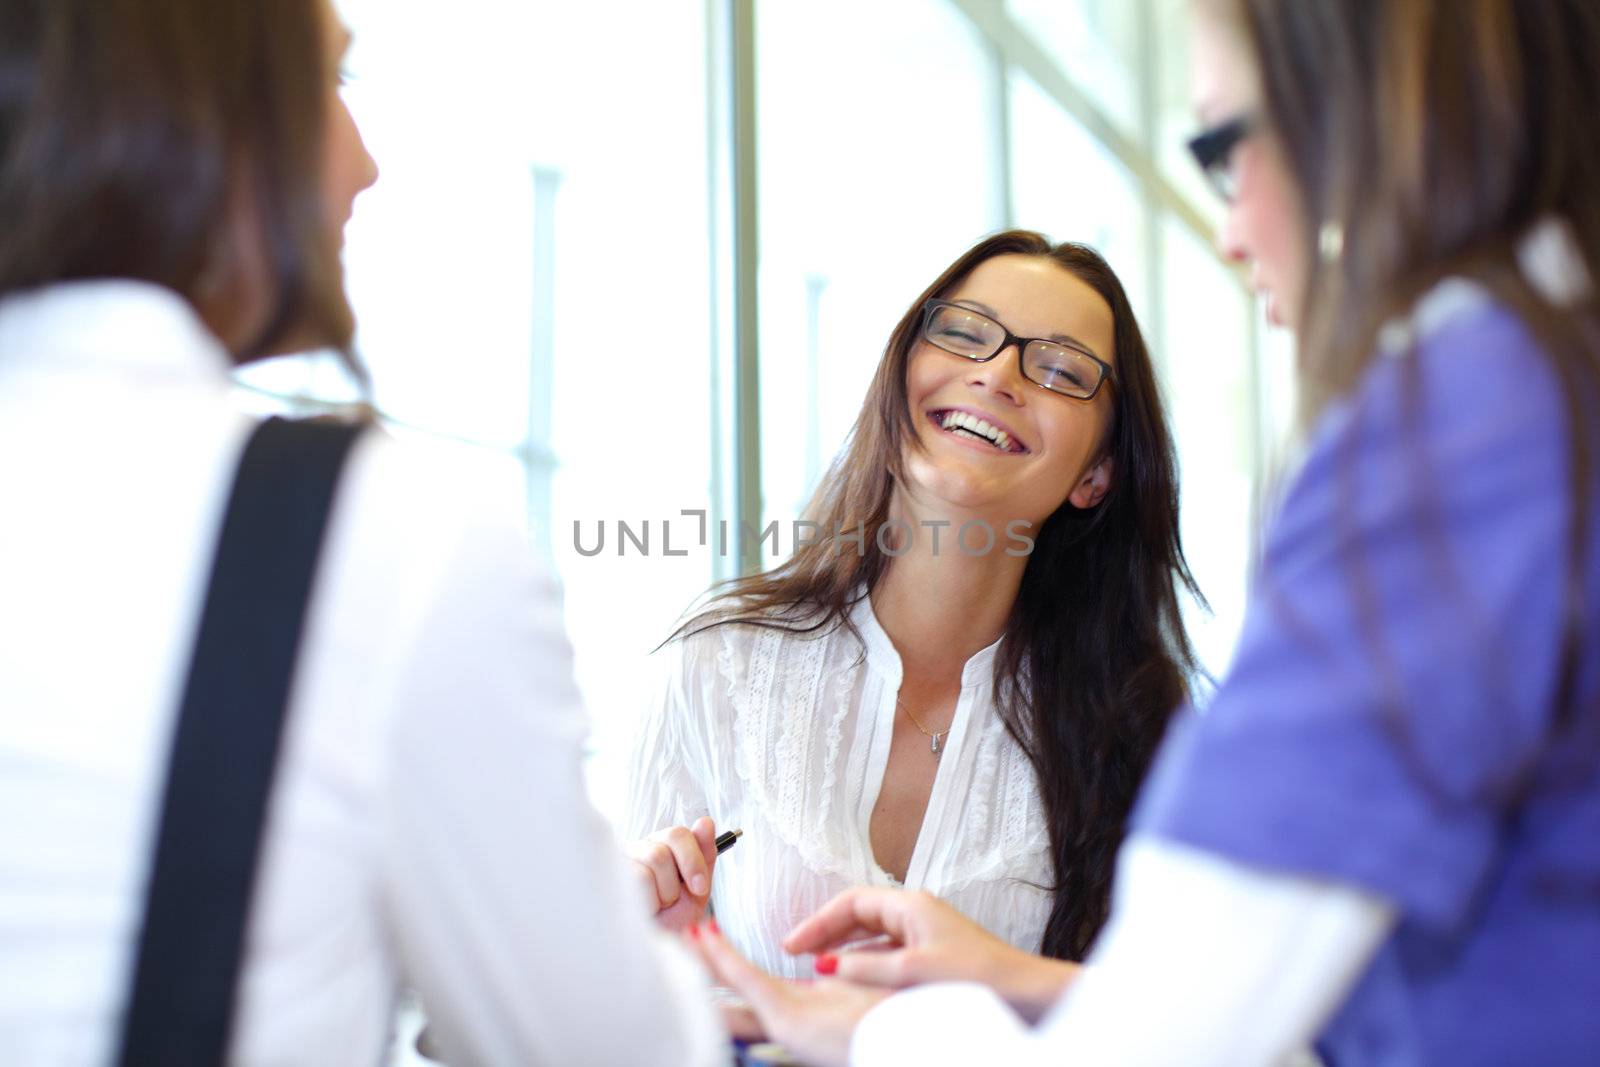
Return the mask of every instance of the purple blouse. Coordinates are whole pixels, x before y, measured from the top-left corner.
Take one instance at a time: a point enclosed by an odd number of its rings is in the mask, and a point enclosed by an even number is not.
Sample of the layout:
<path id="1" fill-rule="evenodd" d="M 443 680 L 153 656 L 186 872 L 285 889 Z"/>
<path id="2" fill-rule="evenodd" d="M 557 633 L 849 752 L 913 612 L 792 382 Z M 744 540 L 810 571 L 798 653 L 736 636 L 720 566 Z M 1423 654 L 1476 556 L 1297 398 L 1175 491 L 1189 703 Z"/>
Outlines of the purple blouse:
<path id="1" fill-rule="evenodd" d="M 1415 321 L 1422 338 L 1408 353 L 1379 357 L 1353 396 L 1324 416 L 1272 531 L 1235 662 L 1206 713 L 1179 716 L 1134 814 L 1136 829 L 1260 867 L 1362 887 L 1389 899 L 1400 911 L 1396 929 L 1323 1037 L 1323 1052 L 1333 1065 L 1600 1064 L 1600 557 L 1599 398 L 1589 396 L 1576 410 L 1591 451 L 1586 558 L 1569 595 L 1567 548 L 1574 506 L 1570 408 L 1553 369 L 1522 322 L 1463 283 L 1451 281 L 1426 300 Z M 1572 608 L 1580 621 L 1575 710 L 1558 719 L 1562 623 Z"/>

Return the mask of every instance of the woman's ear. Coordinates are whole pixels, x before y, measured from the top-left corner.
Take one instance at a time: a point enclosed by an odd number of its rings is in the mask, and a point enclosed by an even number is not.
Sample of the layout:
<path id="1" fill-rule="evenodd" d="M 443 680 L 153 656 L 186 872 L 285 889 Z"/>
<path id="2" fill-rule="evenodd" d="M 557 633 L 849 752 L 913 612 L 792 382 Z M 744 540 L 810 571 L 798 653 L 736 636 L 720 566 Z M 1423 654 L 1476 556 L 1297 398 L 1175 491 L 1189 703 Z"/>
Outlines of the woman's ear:
<path id="1" fill-rule="evenodd" d="M 1092 465 L 1085 473 L 1069 495 L 1068 500 L 1072 505 L 1080 509 L 1093 508 L 1102 500 L 1111 487 L 1114 471 L 1114 460 L 1108 453 Z"/>

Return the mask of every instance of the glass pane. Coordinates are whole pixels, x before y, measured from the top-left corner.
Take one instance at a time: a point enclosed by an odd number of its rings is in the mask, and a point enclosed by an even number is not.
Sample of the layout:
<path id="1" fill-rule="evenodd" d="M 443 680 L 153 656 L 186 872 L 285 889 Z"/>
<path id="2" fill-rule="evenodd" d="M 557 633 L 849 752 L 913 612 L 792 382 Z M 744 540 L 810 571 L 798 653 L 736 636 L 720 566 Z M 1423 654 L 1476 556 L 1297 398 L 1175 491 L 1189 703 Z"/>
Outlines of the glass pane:
<path id="1" fill-rule="evenodd" d="M 789 525 L 857 417 L 864 393 L 892 328 L 923 288 L 967 246 L 1004 223 L 1000 192 L 996 78 L 989 53 L 969 22 L 945 0 L 818 0 L 803 4 L 762 4 L 757 11 L 761 256 L 760 287 L 762 478 L 766 517 L 780 522 L 782 556 L 792 549 Z"/>
<path id="2" fill-rule="evenodd" d="M 348 230 L 347 281 L 359 322 L 357 345 L 373 371 L 375 400 L 383 411 L 422 428 L 514 447 L 525 434 L 531 328 L 528 303 L 532 265 L 530 144 L 512 133 L 525 129 L 539 87 L 535 65 L 510 61 L 515 48 L 535 39 L 531 16 L 522 8 L 499 9 L 483 0 L 465 0 L 459 19 L 429 19 L 414 7 L 373 0 L 345 0 L 339 5 L 355 36 L 346 98 L 383 173 L 377 185 L 362 196 Z M 420 56 L 427 56 L 427 77 L 417 77 Z"/>
<path id="3" fill-rule="evenodd" d="M 1138 52 L 1138 5 L 1144 0 L 1007 0 L 1006 9 L 1018 25 L 1057 62 L 1062 71 L 1106 113 L 1107 117 L 1132 137 L 1139 135 Z"/>
<path id="4" fill-rule="evenodd" d="M 1199 129 L 1191 102 L 1189 36 L 1192 0 L 1154 0 L 1156 25 L 1154 67 L 1157 84 L 1157 121 L 1155 159 L 1165 177 L 1209 220 L 1219 224 L 1223 213 L 1223 204 L 1202 176 L 1187 148 L 1187 142 Z"/>
<path id="5" fill-rule="evenodd" d="M 1204 666 L 1218 677 L 1228 663 L 1241 626 L 1249 571 L 1257 431 L 1250 326 L 1253 304 L 1230 270 L 1185 228 L 1168 219 L 1164 228 L 1167 353 L 1163 362 L 1166 393 L 1173 421 L 1180 465 L 1183 539 L 1190 565 L 1215 614 L 1191 611 L 1187 619 Z"/>
<path id="6" fill-rule="evenodd" d="M 1141 239 L 1141 204 L 1131 175 L 1114 156 L 1026 75 L 1014 71 L 1010 78 L 1012 149 L 1012 198 L 1017 225 L 1040 230 L 1057 240 L 1088 244 L 1100 252 L 1119 275 L 1137 314 L 1145 313 L 1147 288 Z"/>
<path id="7" fill-rule="evenodd" d="M 342 12 L 356 34 L 348 99 L 384 174 L 359 203 L 348 233 L 347 275 L 360 326 L 357 346 L 371 367 L 378 405 L 407 424 L 519 457 L 525 465 L 506 491 L 522 493 L 531 526 L 565 584 L 579 682 L 594 721 L 596 795 L 610 799 L 638 704 L 637 665 L 712 576 L 709 551 L 669 558 L 663 553 L 662 523 L 709 501 L 710 332 L 704 4 L 631 4 L 622 34 L 612 5 L 460 0 L 442 20 L 432 8 L 383 0 L 341 0 Z M 635 533 L 650 527 L 648 551 L 617 540 L 624 519 Z M 575 548 L 574 522 L 589 549 L 604 526 L 606 549 L 590 557 Z"/>

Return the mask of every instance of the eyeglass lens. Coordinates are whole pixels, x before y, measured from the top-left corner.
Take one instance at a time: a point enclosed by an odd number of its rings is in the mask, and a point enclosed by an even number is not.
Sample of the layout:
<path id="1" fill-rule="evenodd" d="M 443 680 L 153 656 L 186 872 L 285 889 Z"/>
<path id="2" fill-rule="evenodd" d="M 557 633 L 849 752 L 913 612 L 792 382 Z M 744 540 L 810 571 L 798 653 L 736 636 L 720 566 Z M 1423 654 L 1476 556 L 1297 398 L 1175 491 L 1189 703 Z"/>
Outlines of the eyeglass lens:
<path id="1" fill-rule="evenodd" d="M 1043 340 L 1029 340 L 1022 351 L 1021 368 L 1024 376 L 1047 389 L 1087 400 L 1095 394 L 1105 373 L 1104 367 L 1091 357 L 1070 347 Z M 947 352 L 976 360 L 986 360 L 996 355 L 1006 343 L 1009 332 L 997 322 L 977 312 L 954 305 L 940 304 L 932 308 L 925 323 L 924 336 L 931 343 Z"/>
<path id="2" fill-rule="evenodd" d="M 1240 141 L 1253 131 L 1255 123 L 1252 115 L 1242 115 L 1203 131 L 1189 141 L 1189 148 L 1201 170 L 1216 192 L 1226 201 L 1232 201 L 1237 191 L 1237 179 L 1232 163 L 1234 153 Z"/>

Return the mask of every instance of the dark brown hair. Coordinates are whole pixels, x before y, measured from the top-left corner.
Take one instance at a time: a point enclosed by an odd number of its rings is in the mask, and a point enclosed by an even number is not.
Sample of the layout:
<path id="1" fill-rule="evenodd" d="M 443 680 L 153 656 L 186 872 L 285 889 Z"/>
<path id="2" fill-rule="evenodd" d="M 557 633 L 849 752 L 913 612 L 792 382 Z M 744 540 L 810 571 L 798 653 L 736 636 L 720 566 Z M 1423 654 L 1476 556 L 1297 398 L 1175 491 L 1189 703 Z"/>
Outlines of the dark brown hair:
<path id="1" fill-rule="evenodd" d="M 240 250 L 230 246 L 229 216 L 243 205 L 257 224 L 273 301 L 262 329 L 234 355 L 242 361 L 266 352 L 292 330 L 306 329 L 319 340 L 345 348 L 353 329 L 332 241 L 328 240 L 319 180 L 329 57 L 320 8 L 315 0 L 7 0 L 0 8 L 0 296 L 55 282 L 96 278 L 133 278 L 167 286 L 201 308 L 207 276 L 234 266 Z"/>
<path id="2" fill-rule="evenodd" d="M 919 446 L 908 402 L 906 372 L 926 300 L 947 295 L 980 264 L 999 255 L 1048 258 L 1094 289 L 1108 304 L 1114 321 L 1115 415 L 1106 451 L 1115 458 L 1115 475 L 1104 499 L 1087 511 L 1064 503 L 1038 531 L 994 666 L 996 697 L 1003 720 L 1034 765 L 1046 813 L 1055 872 L 1054 903 L 1040 950 L 1052 956 L 1081 959 L 1106 919 L 1114 860 L 1135 792 L 1173 711 L 1184 700 L 1195 661 L 1181 620 L 1178 585 L 1200 596 L 1184 559 L 1179 535 L 1176 460 L 1162 402 L 1146 347 L 1122 286 L 1102 257 L 1082 244 L 1052 244 L 1037 232 L 1009 231 L 986 238 L 955 261 L 912 304 L 894 329 L 848 443 L 819 485 L 806 511 L 820 535 L 776 569 L 732 582 L 673 636 L 685 636 L 719 624 L 740 623 L 811 633 L 849 623 L 848 612 L 883 576 L 891 560 L 877 548 L 877 533 L 888 519 L 893 487 L 903 474 L 906 449 Z M 839 540 L 863 527 L 864 550 Z"/>
<path id="3" fill-rule="evenodd" d="M 1265 122 L 1279 140 L 1300 193 L 1307 273 L 1299 356 L 1307 422 L 1355 386 L 1376 356 L 1379 332 L 1445 276 L 1474 279 L 1529 328 L 1560 387 L 1566 407 L 1571 515 L 1566 541 L 1562 664 L 1552 739 L 1575 717 L 1597 447 L 1594 411 L 1600 397 L 1600 303 L 1600 140 L 1589 120 L 1600 97 L 1600 5 L 1590 0 L 1471 0 L 1389 3 L 1372 0 L 1228 0 L 1260 72 Z M 1579 257 L 1567 282 L 1587 281 L 1587 291 L 1554 296 L 1535 285 L 1519 265 L 1519 249 L 1538 225 L 1562 227 Z M 1320 258 L 1313 239 L 1327 223 L 1343 228 L 1343 253 Z M 1370 604 L 1361 554 L 1345 545 L 1358 599 Z M 1510 776 L 1512 794 L 1524 787 L 1531 763 Z M 1418 476 L 1418 492 L 1427 500 L 1428 478 Z"/>

